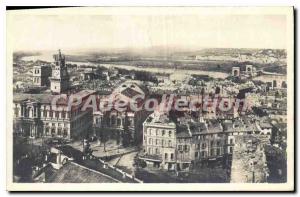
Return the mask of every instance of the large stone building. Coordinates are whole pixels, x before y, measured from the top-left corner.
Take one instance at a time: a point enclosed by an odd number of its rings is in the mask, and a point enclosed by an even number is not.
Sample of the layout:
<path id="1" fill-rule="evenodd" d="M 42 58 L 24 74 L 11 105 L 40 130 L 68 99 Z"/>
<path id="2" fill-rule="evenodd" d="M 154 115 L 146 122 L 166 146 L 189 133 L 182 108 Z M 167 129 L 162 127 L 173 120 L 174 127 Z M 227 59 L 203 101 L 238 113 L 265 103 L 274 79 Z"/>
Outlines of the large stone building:
<path id="1" fill-rule="evenodd" d="M 116 131 L 117 132 L 123 132 L 125 127 L 127 127 L 132 136 L 132 140 L 134 138 L 135 132 L 138 128 L 136 128 L 136 122 L 139 117 L 135 111 L 130 108 L 130 103 L 140 107 L 143 101 L 146 96 L 147 91 L 145 87 L 137 81 L 133 81 L 129 80 L 119 85 L 110 95 L 103 97 L 98 97 L 97 101 L 104 103 L 107 108 L 106 110 L 100 108 L 93 112 L 93 116 L 94 128 L 95 134 L 97 134 L 96 130 L 105 128 L 111 130 L 112 132 Z M 126 105 L 124 106 L 124 110 L 119 110 L 115 104 L 119 102 L 126 102 Z M 99 102 L 97 105 L 99 106 Z"/>
<path id="2" fill-rule="evenodd" d="M 54 61 L 55 59 L 54 64 L 52 70 L 52 76 L 50 79 L 51 83 L 51 87 L 50 88 L 52 93 L 54 93 L 59 94 L 64 92 L 69 89 L 69 76 L 65 62 L 65 56 L 61 54 L 61 51 L 59 50 L 58 54 L 53 55 Z"/>
<path id="3" fill-rule="evenodd" d="M 44 94 L 15 94 L 13 99 L 14 107 L 14 123 L 13 128 L 14 134 L 32 138 L 45 137 L 58 137 L 71 138 L 85 135 L 92 130 L 92 109 L 88 108 L 85 110 L 81 110 L 87 98 L 96 92 L 89 90 L 84 90 L 74 94 L 75 98 L 81 99 L 83 101 L 78 105 L 73 105 L 72 107 L 68 107 L 68 101 L 64 99 L 59 99 L 56 106 L 51 104 L 56 95 Z M 62 97 L 68 95 L 59 95 Z"/>
<path id="4" fill-rule="evenodd" d="M 219 160 L 223 158 L 223 156 L 232 154 L 236 136 L 245 135 L 261 135 L 265 136 L 269 139 L 271 133 L 260 128 L 258 120 L 249 117 L 245 118 L 239 118 L 228 120 L 206 119 L 201 118 L 198 120 L 191 118 L 183 118 L 176 121 L 172 121 L 167 114 L 163 114 L 155 112 L 147 118 L 143 125 L 143 146 L 144 152 L 140 155 L 140 159 L 144 160 L 147 164 L 147 166 L 170 170 L 186 170 L 198 162 Z"/>
<path id="5" fill-rule="evenodd" d="M 169 118 L 167 114 L 162 114 L 158 112 L 150 115 L 143 124 L 143 145 L 145 154 L 140 157 L 149 165 L 153 165 L 155 167 L 160 167 L 164 169 L 175 169 L 176 161 L 176 156 L 175 158 L 176 150 L 176 124 Z"/>

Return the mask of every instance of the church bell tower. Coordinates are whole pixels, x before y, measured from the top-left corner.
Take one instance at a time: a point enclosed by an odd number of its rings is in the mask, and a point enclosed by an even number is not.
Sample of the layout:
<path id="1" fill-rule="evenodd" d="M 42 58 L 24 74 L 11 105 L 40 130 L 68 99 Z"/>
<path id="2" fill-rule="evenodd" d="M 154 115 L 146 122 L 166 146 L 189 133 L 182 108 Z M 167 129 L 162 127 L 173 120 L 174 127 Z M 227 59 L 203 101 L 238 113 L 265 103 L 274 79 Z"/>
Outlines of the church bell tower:
<path id="1" fill-rule="evenodd" d="M 54 64 L 52 70 L 52 77 L 50 78 L 51 86 L 50 88 L 52 93 L 60 94 L 69 89 L 69 77 L 66 65 L 65 64 L 65 56 L 61 54 L 61 50 L 59 48 L 58 54 L 54 54 L 53 56 L 54 60 Z"/>

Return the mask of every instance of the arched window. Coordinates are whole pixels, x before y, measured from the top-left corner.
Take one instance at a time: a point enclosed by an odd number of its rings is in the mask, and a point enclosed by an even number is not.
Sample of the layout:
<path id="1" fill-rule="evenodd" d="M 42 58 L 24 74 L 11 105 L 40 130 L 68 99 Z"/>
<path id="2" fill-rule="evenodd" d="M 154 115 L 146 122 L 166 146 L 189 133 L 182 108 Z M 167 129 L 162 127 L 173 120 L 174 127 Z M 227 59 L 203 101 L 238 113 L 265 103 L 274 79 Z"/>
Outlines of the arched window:
<path id="1" fill-rule="evenodd" d="M 285 81 L 282 81 L 282 86 L 281 84 L 282 88 L 287 88 L 287 85 Z"/>
<path id="2" fill-rule="evenodd" d="M 58 131 L 57 133 L 60 137 L 62 134 L 62 128 L 58 128 Z"/>
<path id="3" fill-rule="evenodd" d="M 68 132 L 67 129 L 64 129 L 63 131 L 63 135 L 64 137 L 68 136 Z"/>
<path id="4" fill-rule="evenodd" d="M 117 126 L 120 126 L 121 124 L 121 119 L 119 118 L 117 118 Z"/>
<path id="5" fill-rule="evenodd" d="M 51 135 L 54 135 L 55 133 L 55 128 L 52 128 L 51 131 Z"/>
<path id="6" fill-rule="evenodd" d="M 238 70 L 234 70 L 234 76 L 238 76 Z"/>
<path id="7" fill-rule="evenodd" d="M 116 117 L 117 116 L 113 115 L 111 117 L 111 125 L 113 125 L 113 127 L 116 123 Z"/>
<path id="8" fill-rule="evenodd" d="M 45 128 L 45 134 L 46 136 L 49 135 L 49 128 Z"/>
<path id="9" fill-rule="evenodd" d="M 275 80 L 273 80 L 273 87 L 277 87 L 277 81 Z"/>

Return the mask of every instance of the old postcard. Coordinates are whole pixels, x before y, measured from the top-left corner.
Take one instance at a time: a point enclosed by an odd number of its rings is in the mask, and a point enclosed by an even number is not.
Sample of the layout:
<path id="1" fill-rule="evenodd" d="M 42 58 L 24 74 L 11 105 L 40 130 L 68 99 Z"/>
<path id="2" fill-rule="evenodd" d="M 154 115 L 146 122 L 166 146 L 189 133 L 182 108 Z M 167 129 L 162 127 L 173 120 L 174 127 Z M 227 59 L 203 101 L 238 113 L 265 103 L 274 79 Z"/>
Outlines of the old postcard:
<path id="1" fill-rule="evenodd" d="M 7 25 L 7 190 L 12 191 L 294 191 L 294 16 L 293 7 L 78 7 L 74 8 L 49 8 L 14 10 L 6 10 Z"/>

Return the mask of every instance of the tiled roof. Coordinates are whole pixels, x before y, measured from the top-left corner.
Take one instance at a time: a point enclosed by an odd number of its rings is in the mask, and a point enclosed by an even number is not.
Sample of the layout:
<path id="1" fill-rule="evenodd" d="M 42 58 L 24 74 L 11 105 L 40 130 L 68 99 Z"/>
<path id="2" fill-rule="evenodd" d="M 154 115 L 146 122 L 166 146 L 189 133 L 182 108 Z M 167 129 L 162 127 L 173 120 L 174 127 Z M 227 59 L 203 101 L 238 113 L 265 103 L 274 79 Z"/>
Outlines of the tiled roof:
<path id="1" fill-rule="evenodd" d="M 176 135 L 178 138 L 182 138 L 191 137 L 191 134 L 189 130 L 188 125 L 184 124 L 179 124 L 181 125 L 177 125 L 176 128 Z"/>
<path id="2" fill-rule="evenodd" d="M 190 128 L 190 130 L 193 135 L 195 135 L 208 132 L 207 128 L 204 122 L 191 122 L 190 124 L 189 122 Z"/>
<path id="3" fill-rule="evenodd" d="M 117 180 L 113 178 L 101 173 L 71 162 L 68 162 L 68 163 L 54 173 L 49 177 L 47 182 L 54 183 L 114 183 L 118 182 Z"/>
<path id="4" fill-rule="evenodd" d="M 20 102 L 28 100 L 30 101 L 44 103 L 51 103 L 52 99 L 54 96 L 55 95 L 47 94 L 25 94 L 21 93 L 23 94 L 14 94 L 13 97 L 13 101 L 16 102 Z"/>
<path id="5" fill-rule="evenodd" d="M 129 88 L 127 88 L 120 93 L 130 98 L 132 98 L 138 95 L 142 95 L 142 94 L 138 92 L 133 89 Z"/>

